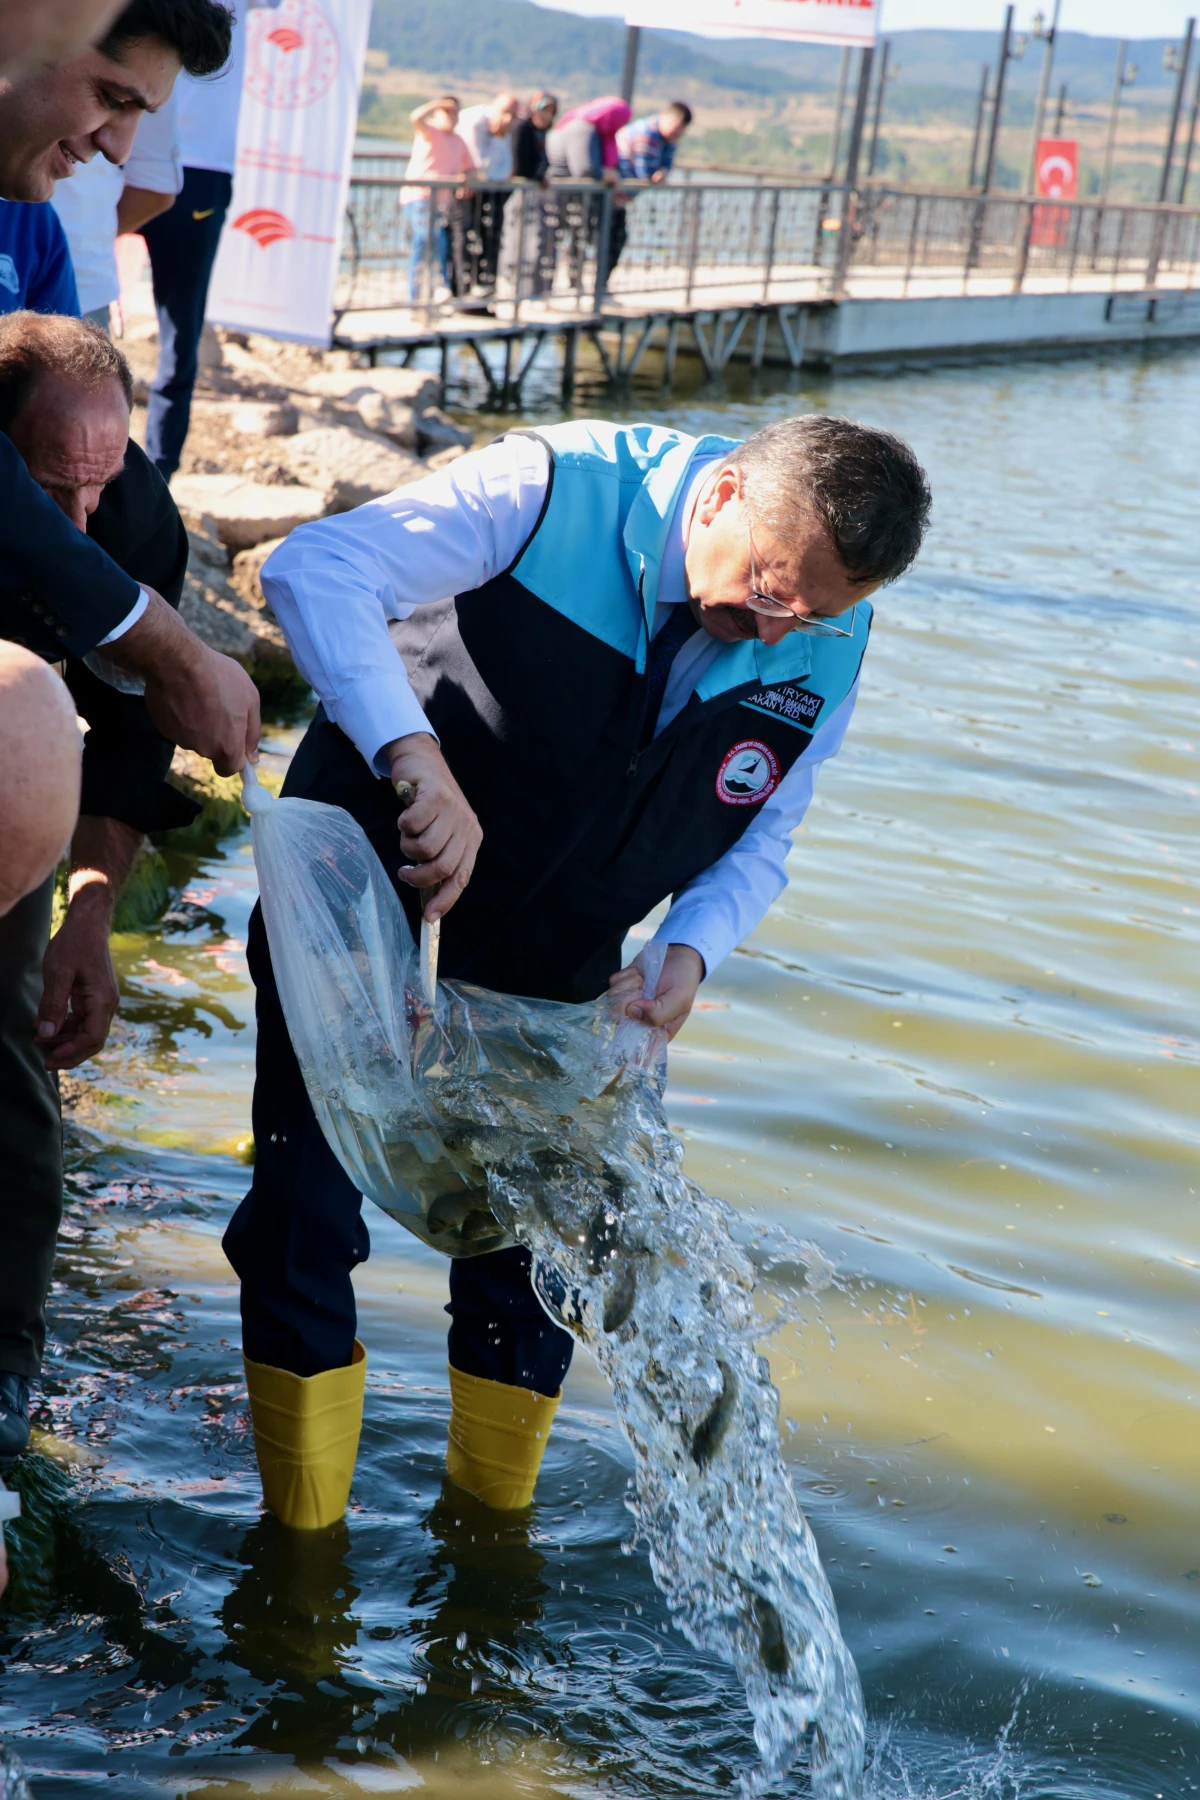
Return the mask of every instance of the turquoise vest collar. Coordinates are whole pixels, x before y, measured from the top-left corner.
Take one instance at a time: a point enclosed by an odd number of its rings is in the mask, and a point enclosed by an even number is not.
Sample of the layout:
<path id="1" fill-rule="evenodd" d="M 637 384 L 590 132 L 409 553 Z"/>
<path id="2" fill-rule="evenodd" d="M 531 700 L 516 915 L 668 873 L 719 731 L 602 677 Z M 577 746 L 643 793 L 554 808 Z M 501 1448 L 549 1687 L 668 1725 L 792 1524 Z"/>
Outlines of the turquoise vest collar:
<path id="1" fill-rule="evenodd" d="M 573 421 L 536 433 L 550 451 L 555 469 L 548 503 L 539 527 L 513 566 L 512 574 L 535 595 L 629 657 L 640 674 L 645 668 L 667 534 L 694 460 L 733 451 L 739 441 L 714 434 L 699 438 L 648 424 L 623 426 L 604 421 Z M 705 702 L 738 687 L 812 681 L 830 702 L 825 717 L 850 689 L 864 650 L 873 612 L 869 602 L 857 607 L 853 638 L 826 638 L 793 631 L 774 647 L 755 641 L 724 645 L 695 686 L 698 698 Z M 612 556 L 619 541 L 625 557 Z"/>

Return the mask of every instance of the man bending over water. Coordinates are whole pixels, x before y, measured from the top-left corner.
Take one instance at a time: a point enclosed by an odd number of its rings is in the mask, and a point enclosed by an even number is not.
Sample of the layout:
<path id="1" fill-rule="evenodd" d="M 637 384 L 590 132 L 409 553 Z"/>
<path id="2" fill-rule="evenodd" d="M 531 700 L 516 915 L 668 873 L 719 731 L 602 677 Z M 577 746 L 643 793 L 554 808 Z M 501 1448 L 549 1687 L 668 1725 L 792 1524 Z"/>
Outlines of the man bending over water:
<path id="1" fill-rule="evenodd" d="M 931 508 L 927 481 L 910 448 L 889 434 L 844 420 L 809 415 L 770 425 L 745 442 L 594 421 L 514 433 L 391 496 L 296 531 L 263 568 L 263 587 L 322 706 L 297 753 L 283 792 L 343 806 L 361 823 L 418 929 L 421 905 L 442 923 L 441 973 L 501 991 L 579 1003 L 611 991 L 632 1016 L 676 1034 L 689 1015 L 702 979 L 755 927 L 786 884 L 786 852 L 811 798 L 816 767 L 839 750 L 855 701 L 876 591 L 915 560 Z M 361 1427 L 365 1370 L 350 1273 L 370 1252 L 360 1197 L 318 1129 L 286 1031 L 258 907 L 248 934 L 259 1024 L 253 1185 L 226 1232 L 225 1248 L 239 1276 L 248 1383 L 266 1505 L 290 1524 L 315 1528 L 342 1516 Z M 450 1263 L 450 1476 L 493 1507 L 529 1503 L 573 1341 L 550 1323 L 530 1288 L 530 1253 L 518 1246 Z M 641 1000 L 641 969 L 619 967 L 625 933 L 669 894 L 674 902 L 656 937 L 668 947 L 654 1000 Z M 396 783 L 417 795 L 401 812 Z"/>

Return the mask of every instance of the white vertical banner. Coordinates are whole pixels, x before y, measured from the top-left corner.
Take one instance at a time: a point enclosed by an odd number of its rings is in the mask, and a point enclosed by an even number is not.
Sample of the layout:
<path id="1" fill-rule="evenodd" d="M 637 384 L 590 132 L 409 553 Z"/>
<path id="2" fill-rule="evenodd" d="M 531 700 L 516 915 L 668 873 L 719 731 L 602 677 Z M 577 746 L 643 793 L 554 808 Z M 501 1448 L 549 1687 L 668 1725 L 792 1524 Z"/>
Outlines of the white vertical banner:
<path id="1" fill-rule="evenodd" d="M 279 5 L 251 7 L 246 16 L 246 58 L 232 197 L 210 285 L 206 316 L 214 324 L 324 345 L 330 342 L 333 306 L 372 0 L 279 0 Z"/>

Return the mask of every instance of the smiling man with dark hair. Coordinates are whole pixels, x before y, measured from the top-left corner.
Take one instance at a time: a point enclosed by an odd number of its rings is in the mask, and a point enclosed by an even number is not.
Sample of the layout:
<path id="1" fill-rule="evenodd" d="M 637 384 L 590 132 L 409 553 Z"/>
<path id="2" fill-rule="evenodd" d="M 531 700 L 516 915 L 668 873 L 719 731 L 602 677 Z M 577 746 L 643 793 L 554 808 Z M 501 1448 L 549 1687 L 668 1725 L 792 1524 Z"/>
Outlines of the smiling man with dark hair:
<path id="1" fill-rule="evenodd" d="M 157 111 L 168 99 L 181 68 L 199 76 L 214 73 L 229 57 L 231 13 L 213 0 L 135 0 L 117 19 L 100 45 L 56 66 L 38 69 L 18 81 L 0 82 L 0 193 L 7 199 L 42 201 L 49 199 L 56 184 L 98 153 L 121 165 L 127 160 L 141 113 Z"/>

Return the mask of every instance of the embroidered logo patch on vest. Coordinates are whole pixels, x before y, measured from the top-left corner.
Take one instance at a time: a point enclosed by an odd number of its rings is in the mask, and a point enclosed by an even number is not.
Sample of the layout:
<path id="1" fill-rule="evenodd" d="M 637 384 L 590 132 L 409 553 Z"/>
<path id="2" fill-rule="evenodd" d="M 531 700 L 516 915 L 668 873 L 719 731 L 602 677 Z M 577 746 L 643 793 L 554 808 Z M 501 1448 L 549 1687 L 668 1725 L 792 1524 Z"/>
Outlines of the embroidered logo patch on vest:
<path id="1" fill-rule="evenodd" d="M 722 802 L 732 805 L 752 805 L 763 801 L 779 786 L 780 770 L 776 756 L 769 746 L 758 740 L 744 740 L 734 745 L 725 755 L 716 777 L 716 794 Z"/>
<path id="2" fill-rule="evenodd" d="M 804 687 L 789 682 L 762 689 L 745 700 L 742 704 L 767 713 L 810 733 L 824 705 L 824 698 Z"/>

